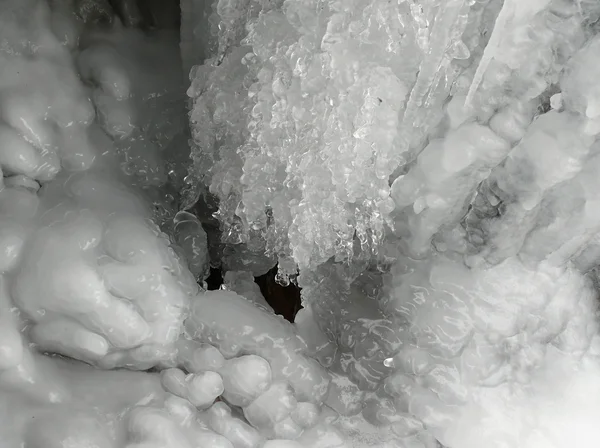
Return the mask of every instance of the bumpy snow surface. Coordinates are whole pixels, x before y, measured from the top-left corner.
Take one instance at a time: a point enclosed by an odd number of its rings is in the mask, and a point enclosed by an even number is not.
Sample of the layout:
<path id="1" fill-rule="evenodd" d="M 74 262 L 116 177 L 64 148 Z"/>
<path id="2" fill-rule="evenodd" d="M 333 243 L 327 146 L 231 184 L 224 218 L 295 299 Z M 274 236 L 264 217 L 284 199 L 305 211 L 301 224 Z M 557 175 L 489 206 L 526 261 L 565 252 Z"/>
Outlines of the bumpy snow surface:
<path id="1" fill-rule="evenodd" d="M 597 268 L 600 263 L 600 63 L 600 3 L 596 0 L 374 0 L 256 0 L 182 1 L 181 29 L 151 29 L 134 0 L 0 0 L 0 393 L 0 448 L 596 448 L 600 442 L 600 341 Z M 275 315 L 252 278 L 271 269 L 278 262 L 281 282 L 296 281 L 301 286 L 304 306 L 292 324 Z M 204 290 L 210 265 L 225 269 L 222 290 Z M 220 221 L 222 241 L 211 241 L 202 223 Z M 156 1 L 146 2 L 160 23 L 173 23 Z"/>

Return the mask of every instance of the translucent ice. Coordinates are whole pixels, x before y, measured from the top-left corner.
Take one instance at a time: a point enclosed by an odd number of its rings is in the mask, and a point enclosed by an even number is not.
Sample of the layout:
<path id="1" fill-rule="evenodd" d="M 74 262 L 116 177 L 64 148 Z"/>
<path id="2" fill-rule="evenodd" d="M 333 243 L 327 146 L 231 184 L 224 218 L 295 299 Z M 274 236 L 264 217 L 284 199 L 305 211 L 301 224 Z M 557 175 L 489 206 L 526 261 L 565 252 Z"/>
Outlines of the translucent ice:
<path id="1" fill-rule="evenodd" d="M 174 238 L 179 247 L 182 249 L 188 264 L 189 269 L 199 281 L 203 281 L 208 275 L 209 267 L 207 235 L 198 219 L 193 215 L 184 211 L 179 211 L 174 218 Z"/>
<path id="2" fill-rule="evenodd" d="M 0 198 L 0 439 L 9 448 L 65 447 L 68 443 L 105 448 L 352 448 L 510 446 L 515 448 L 594 446 L 598 437 L 598 261 L 600 257 L 598 201 L 598 37 L 599 4 L 596 0 L 515 2 L 461 0 L 376 2 L 225 0 L 182 3 L 181 45 L 184 66 L 207 61 L 191 70 L 193 164 L 181 199 L 187 137 L 176 31 L 156 32 L 158 1 L 5 1 L 0 19 L 0 164 L 3 174 Z M 305 305 L 292 325 L 270 310 L 253 279 L 277 264 L 281 281 L 298 281 Z M 209 240 L 203 228 L 213 211 L 203 206 L 217 201 L 222 245 L 211 241 L 211 265 L 226 269 L 223 290 L 204 292 L 196 284 L 207 276 Z M 159 370 L 163 373 L 103 371 L 115 367 Z M 39 352 L 78 359 L 101 369 Z M 205 202 L 191 207 L 201 193 Z"/>
<path id="3" fill-rule="evenodd" d="M 492 35 L 485 49 L 471 85 L 466 100 L 466 107 L 470 106 L 473 96 L 477 90 L 491 61 L 495 59 L 499 61 L 503 60 L 504 54 L 507 50 L 504 47 L 506 41 L 505 37 L 513 33 L 515 28 L 520 27 L 527 26 L 528 21 L 539 12 L 544 10 L 550 2 L 550 0 L 538 0 L 530 2 L 505 1 L 501 11 L 497 18 Z"/>
<path id="4" fill-rule="evenodd" d="M 499 9 L 499 3 L 450 0 L 441 2 L 351 3 L 327 2 L 315 10 L 299 2 L 218 2 L 206 27 L 219 23 L 219 46 L 205 62 L 192 70 L 192 85 L 188 92 L 194 104 L 191 116 L 194 139 L 192 182 L 197 196 L 205 185 L 220 201 L 218 216 L 224 226 L 223 241 L 232 246 L 247 244 L 278 258 L 283 276 L 296 273 L 293 261 L 306 271 L 332 258 L 354 262 L 378 256 L 389 230 L 413 233 L 410 251 L 422 253 L 437 232 L 454 232 L 450 223 L 461 218 L 475 188 L 522 137 L 542 97 L 585 38 L 580 24 L 598 11 L 590 4 L 579 10 L 544 0 L 525 5 L 509 2 Z M 413 198 L 420 182 L 411 162 L 426 146 L 432 154 L 449 137 L 446 147 L 454 146 L 441 166 L 440 186 L 452 199 L 427 192 Z M 467 150 L 459 140 L 467 136 L 496 142 L 488 150 Z M 480 47 L 487 39 L 481 29 L 492 25 L 498 13 L 497 25 L 482 56 Z M 463 128 L 446 137 L 446 124 L 456 120 L 463 113 Z M 404 211 L 399 223 L 394 211 L 401 211 L 410 204 L 415 212 Z M 459 112 L 465 100 L 473 106 L 470 113 Z M 241 40 L 241 21 L 247 20 L 247 36 Z M 404 179 L 391 192 L 388 179 Z M 452 186 L 445 181 L 447 173 L 455 173 Z M 454 106 L 446 108 L 448 96 L 454 97 Z M 495 136 L 483 125 L 488 122 Z"/>
<path id="5" fill-rule="evenodd" d="M 227 271 L 224 277 L 224 284 L 227 288 L 259 306 L 272 311 L 272 307 L 267 302 L 262 294 L 259 286 L 255 283 L 253 273 L 242 271 Z"/>
<path id="6" fill-rule="evenodd" d="M 224 23 L 233 23 L 244 8 L 266 8 L 251 24 L 249 35 L 240 43 L 233 44 L 223 57 L 217 56 L 195 70 L 189 94 L 195 102 L 191 117 L 194 129 L 210 131 L 194 132 L 195 149 L 193 153 L 196 179 L 202 180 L 221 201 L 219 215 L 225 226 L 226 242 L 233 243 L 256 239 L 255 230 L 267 231 L 267 252 L 283 259 L 290 256 L 304 268 L 337 254 L 351 256 L 354 251 L 352 240 L 356 230 L 366 252 L 376 247 L 383 230 L 383 222 L 393 206 L 387 198 L 389 190 L 386 177 L 393 171 L 392 160 L 393 142 L 407 87 L 413 76 L 409 67 L 388 63 L 388 57 L 399 52 L 399 46 L 392 43 L 400 29 L 408 33 L 401 45 L 410 47 L 413 34 L 403 28 L 401 16 L 396 19 L 387 10 L 392 4 L 339 5 L 335 3 L 316 10 L 288 1 L 281 10 L 277 3 L 266 5 L 250 2 L 238 5 L 220 2 L 217 11 Z M 380 35 L 388 37 L 390 45 L 386 48 L 375 44 Z M 294 265 L 285 272 L 295 273 Z M 371 24 L 371 16 L 379 18 Z M 321 40 L 323 51 L 318 50 Z"/>

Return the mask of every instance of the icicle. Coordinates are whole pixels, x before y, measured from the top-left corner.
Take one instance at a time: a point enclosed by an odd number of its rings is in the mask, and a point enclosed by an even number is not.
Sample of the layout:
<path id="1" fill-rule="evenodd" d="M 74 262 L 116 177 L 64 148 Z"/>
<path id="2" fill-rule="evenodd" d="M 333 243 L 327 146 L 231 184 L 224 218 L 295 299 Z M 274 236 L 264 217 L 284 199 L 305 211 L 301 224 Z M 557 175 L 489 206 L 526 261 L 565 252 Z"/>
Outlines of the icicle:
<path id="1" fill-rule="evenodd" d="M 504 37 L 510 34 L 510 27 L 519 24 L 525 23 L 548 5 L 551 0 L 505 0 L 502 8 L 496 20 L 493 32 L 487 45 L 468 92 L 465 104 L 465 108 L 470 108 L 474 97 L 492 60 L 499 57 L 500 51 L 504 42 Z"/>
<path id="2" fill-rule="evenodd" d="M 489 65 L 501 46 L 509 23 L 514 15 L 515 3 L 520 0 L 505 0 L 504 4 L 496 20 L 493 32 L 485 49 L 481 60 L 479 64 L 468 92 L 465 103 L 465 108 L 470 108 L 472 103 L 473 98 L 483 79 L 483 77 Z"/>
<path id="3" fill-rule="evenodd" d="M 436 80 L 439 80 L 444 65 L 448 58 L 453 58 L 447 51 L 455 49 L 463 49 L 455 44 L 461 38 L 466 22 L 461 15 L 466 4 L 465 0 L 446 0 L 438 9 L 429 41 L 429 53 L 424 57 L 416 83 L 410 95 L 402 125 L 404 133 L 409 132 L 414 126 L 415 116 L 422 106 L 425 98 L 436 86 Z M 404 143 L 407 147 L 411 139 L 404 134 Z M 402 152 L 409 150 L 406 146 Z"/>

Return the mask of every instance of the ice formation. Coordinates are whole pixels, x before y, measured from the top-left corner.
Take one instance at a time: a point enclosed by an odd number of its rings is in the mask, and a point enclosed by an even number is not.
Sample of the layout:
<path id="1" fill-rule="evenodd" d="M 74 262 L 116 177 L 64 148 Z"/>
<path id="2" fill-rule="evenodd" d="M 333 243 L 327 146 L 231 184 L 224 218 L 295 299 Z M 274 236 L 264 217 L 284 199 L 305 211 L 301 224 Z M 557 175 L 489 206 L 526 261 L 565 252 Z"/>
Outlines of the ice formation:
<path id="1" fill-rule="evenodd" d="M 180 21 L 173 3 L 154 0 L 7 0 L 0 3 L 0 321 L 0 445 L 4 448 L 364 448 L 595 447 L 600 439 L 600 316 L 598 307 L 600 127 L 600 37 L 598 0 L 376 0 L 182 0 Z M 254 280 L 277 264 L 281 283 L 296 281 L 302 288 L 303 308 L 291 323 L 276 315 Z M 206 291 L 210 266 L 224 269 L 222 289 Z"/>
<path id="2" fill-rule="evenodd" d="M 314 358 L 333 372 L 326 407 L 337 415 L 337 424 L 360 440 L 369 440 L 366 428 L 353 432 L 346 426 L 363 419 L 394 435 L 399 446 L 567 446 L 593 446 L 598 435 L 579 409 L 596 412 L 594 402 L 574 390 L 595 390 L 589 380 L 598 374 L 596 267 L 598 250 L 595 205 L 598 122 L 595 109 L 599 4 L 593 1 L 514 1 L 264 2 L 247 1 L 215 2 L 209 23 L 220 23 L 213 36 L 214 56 L 191 72 L 193 160 L 191 200 L 207 191 L 218 198 L 224 243 L 238 248 L 252 247 L 278 258 L 282 280 L 299 270 L 304 309 L 298 314 L 296 326 Z M 574 409 L 572 416 L 558 415 L 559 402 Z M 245 252 L 250 265 L 255 255 Z"/>
<path id="3" fill-rule="evenodd" d="M 126 1 L 113 5 L 108 2 L 21 0 L 2 4 L 1 99 L 1 167 L 4 174 L 0 199 L 2 257 L 0 261 L 0 437 L 2 448 L 70 447 L 121 448 L 230 448 L 322 444 L 332 437 L 342 438 L 335 429 L 318 419 L 329 385 L 329 372 L 308 354 L 309 350 L 292 324 L 275 315 L 246 271 L 226 273 L 227 291 L 208 293 L 201 287 L 208 274 L 209 252 L 207 235 L 198 217 L 178 208 L 177 195 L 185 174 L 187 127 L 178 30 L 137 30 L 144 19 L 135 2 Z"/>

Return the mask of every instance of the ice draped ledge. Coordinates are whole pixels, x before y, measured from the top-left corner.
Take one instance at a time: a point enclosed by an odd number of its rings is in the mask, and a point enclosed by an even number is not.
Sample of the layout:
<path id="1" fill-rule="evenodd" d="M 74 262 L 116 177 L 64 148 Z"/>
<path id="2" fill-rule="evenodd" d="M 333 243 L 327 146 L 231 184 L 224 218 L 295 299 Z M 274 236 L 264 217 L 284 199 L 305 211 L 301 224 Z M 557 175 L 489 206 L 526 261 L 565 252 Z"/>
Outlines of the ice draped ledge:
<path id="1" fill-rule="evenodd" d="M 321 1 L 317 2 L 228 0 L 215 2 L 203 19 L 210 36 L 183 32 L 182 40 L 203 39 L 214 54 L 191 70 L 188 94 L 192 100 L 193 164 L 189 179 L 188 203 L 209 192 L 219 200 L 218 216 L 223 228 L 223 241 L 233 247 L 249 248 L 245 256 L 251 266 L 254 253 L 266 253 L 279 260 L 282 279 L 300 270 L 314 270 L 329 259 L 352 264 L 384 264 L 391 256 L 385 248 L 401 237 L 404 255 L 426 257 L 433 247 L 473 261 L 497 262 L 522 250 L 525 234 L 546 222 L 531 215 L 556 186 L 577 177 L 584 160 L 592 157 L 597 125 L 592 74 L 598 65 L 583 54 L 594 54 L 593 24 L 598 16 L 598 3 L 540 0 L 528 2 L 486 0 L 402 1 Z M 549 132 L 557 153 L 574 162 L 564 174 L 549 169 L 534 148 Z M 494 241 L 500 229 L 520 227 L 504 244 Z M 530 124 L 550 108 L 551 98 L 555 111 L 527 132 Z M 567 133 L 575 133 L 577 151 L 558 142 L 569 140 Z"/>

